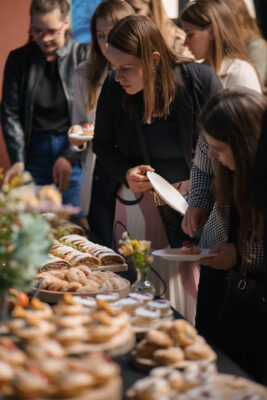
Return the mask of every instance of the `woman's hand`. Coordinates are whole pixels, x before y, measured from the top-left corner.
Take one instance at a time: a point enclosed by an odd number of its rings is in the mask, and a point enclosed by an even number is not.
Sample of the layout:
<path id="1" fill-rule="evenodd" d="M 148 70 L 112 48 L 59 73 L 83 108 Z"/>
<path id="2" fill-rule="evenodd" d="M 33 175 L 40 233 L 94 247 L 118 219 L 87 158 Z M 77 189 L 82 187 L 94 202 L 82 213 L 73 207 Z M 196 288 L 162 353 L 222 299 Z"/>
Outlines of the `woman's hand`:
<path id="1" fill-rule="evenodd" d="M 72 133 L 76 133 L 82 131 L 84 131 L 83 130 L 82 126 L 78 125 L 74 125 L 70 127 L 67 133 L 69 142 L 74 146 L 80 146 L 84 144 L 84 141 L 82 140 L 72 138 L 71 139 L 69 135 Z"/>
<path id="2" fill-rule="evenodd" d="M 201 258 L 201 264 L 212 267 L 212 268 L 220 270 L 227 270 L 231 268 L 236 265 L 237 261 L 237 253 L 235 245 L 231 243 L 226 243 L 218 245 L 211 249 L 210 254 L 216 254 L 212 257 Z"/>
<path id="3" fill-rule="evenodd" d="M 202 228 L 205 224 L 208 218 L 206 209 L 200 208 L 188 208 L 183 218 L 181 227 L 184 232 L 191 237 L 194 237 L 196 232 Z"/>
<path id="4" fill-rule="evenodd" d="M 20 175 L 24 172 L 25 168 L 24 162 L 16 162 L 6 171 L 3 184 L 8 184 L 13 177 L 19 175 Z"/>
<path id="5" fill-rule="evenodd" d="M 142 165 L 135 167 L 128 170 L 126 174 L 126 179 L 129 187 L 131 191 L 135 193 L 139 193 L 143 192 L 152 188 L 152 186 L 146 175 L 145 176 L 146 171 L 148 171 L 153 172 L 154 170 L 151 166 L 147 165 Z"/>

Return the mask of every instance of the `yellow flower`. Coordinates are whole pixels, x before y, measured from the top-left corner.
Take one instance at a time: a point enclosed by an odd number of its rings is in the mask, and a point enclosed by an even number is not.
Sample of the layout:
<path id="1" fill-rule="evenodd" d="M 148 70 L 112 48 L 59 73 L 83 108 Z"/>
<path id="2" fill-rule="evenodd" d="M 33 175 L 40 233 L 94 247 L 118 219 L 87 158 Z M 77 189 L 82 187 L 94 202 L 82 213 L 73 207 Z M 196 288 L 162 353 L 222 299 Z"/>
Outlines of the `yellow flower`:
<path id="1" fill-rule="evenodd" d="M 1 166 L 0 168 L 0 180 L 1 182 L 4 178 L 4 170 Z"/>
<path id="2" fill-rule="evenodd" d="M 151 241 L 141 240 L 140 239 L 139 244 L 140 250 L 145 252 L 146 251 L 150 249 L 151 245 Z"/>
<path id="3" fill-rule="evenodd" d="M 126 245 L 122 245 L 118 250 L 121 254 L 127 257 L 128 256 L 134 253 L 134 252 L 133 248 L 131 244 L 124 244 Z"/>

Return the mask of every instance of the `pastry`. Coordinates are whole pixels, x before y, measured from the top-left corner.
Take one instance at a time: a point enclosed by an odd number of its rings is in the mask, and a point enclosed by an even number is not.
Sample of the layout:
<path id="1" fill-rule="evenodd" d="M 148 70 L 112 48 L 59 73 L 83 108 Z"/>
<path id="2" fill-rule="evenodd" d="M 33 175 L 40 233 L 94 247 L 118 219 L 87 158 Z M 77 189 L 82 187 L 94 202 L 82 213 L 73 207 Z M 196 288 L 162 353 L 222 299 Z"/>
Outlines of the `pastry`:
<path id="1" fill-rule="evenodd" d="M 88 335 L 85 328 L 82 326 L 73 326 L 75 327 L 68 328 L 64 328 L 60 329 L 54 334 L 54 338 L 58 340 L 59 342 L 65 346 L 70 346 L 79 342 L 86 340 L 86 339 Z"/>
<path id="2" fill-rule="evenodd" d="M 212 354 L 213 354 L 213 350 L 211 348 L 207 343 L 196 342 L 184 348 L 185 357 L 190 360 L 196 360 L 209 359 Z"/>
<path id="3" fill-rule="evenodd" d="M 119 298 L 119 294 L 117 293 L 104 293 L 102 294 L 98 294 L 96 297 L 97 300 L 102 300 L 108 303 L 112 303 L 117 301 Z"/>
<path id="4" fill-rule="evenodd" d="M 93 386 L 95 382 L 93 377 L 90 373 L 82 371 L 76 370 L 69 371 L 64 371 L 58 376 L 56 380 L 57 390 L 57 395 L 62 397 L 65 396 L 69 397 L 70 396 L 77 396 L 81 392 L 87 388 L 89 388 Z"/>
<path id="5" fill-rule="evenodd" d="M 183 392 L 188 390 L 192 388 L 193 387 L 205 384 L 212 380 L 212 379 L 215 373 L 216 375 L 217 370 L 215 364 L 213 364 L 209 362 L 203 362 L 199 363 L 192 363 L 185 368 L 183 372 L 183 374 L 184 382 L 182 388 L 180 390 Z"/>
<path id="6" fill-rule="evenodd" d="M 146 377 L 136 382 L 132 387 L 132 389 L 135 394 L 135 399 L 140 400 L 155 400 L 159 398 L 159 397 L 169 393 L 171 391 L 169 386 L 166 380 L 160 378 L 150 377 Z"/>
<path id="7" fill-rule="evenodd" d="M 65 270 L 69 268 L 70 268 L 71 264 L 67 261 L 55 256 L 51 254 L 48 255 L 49 259 L 40 269 L 40 272 L 50 271 L 51 269 L 54 270 Z"/>
<path id="8" fill-rule="evenodd" d="M 194 343 L 197 336 L 197 332 L 195 328 L 189 323 L 186 321 L 182 319 L 178 319 L 173 322 L 172 327 L 170 330 L 170 334 L 177 344 L 183 347 Z"/>
<path id="9" fill-rule="evenodd" d="M 133 321 L 132 321 L 134 325 L 141 326 L 148 326 L 152 324 L 159 319 L 161 315 L 159 310 L 155 309 L 148 309 L 144 307 L 140 307 L 135 310 L 135 317 Z"/>
<path id="10" fill-rule="evenodd" d="M 8 362 L 0 360 L 0 385 L 4 384 L 11 381 L 14 377 L 15 374 L 13 369 Z"/>
<path id="11" fill-rule="evenodd" d="M 63 347 L 57 340 L 53 339 L 48 339 L 50 340 L 44 340 L 27 344 L 26 348 L 27 354 L 34 358 L 41 358 L 49 357 L 60 358 L 64 356 L 65 354 L 65 350 Z"/>
<path id="12" fill-rule="evenodd" d="M 10 340 L 10 339 L 5 337 L 1 337 L 0 340 L 0 360 L 4 362 L 6 362 L 12 365 L 13 366 L 19 366 L 24 364 L 26 360 L 26 358 L 25 353 L 16 346 L 15 343 Z"/>
<path id="13" fill-rule="evenodd" d="M 84 136 L 93 136 L 94 134 L 94 124 L 89 123 L 85 123 L 84 125 L 83 123 L 83 130 L 82 132 Z"/>
<path id="14" fill-rule="evenodd" d="M 142 303 L 138 300 L 130 297 L 126 297 L 119 300 L 118 303 L 121 307 L 123 311 L 127 312 L 131 315 L 133 315 L 136 308 L 142 305 Z"/>
<path id="15" fill-rule="evenodd" d="M 118 375 L 120 371 L 120 369 L 117 364 L 116 364 L 110 359 L 106 356 L 101 353 L 92 353 L 91 355 L 82 359 L 82 364 L 84 367 L 85 371 L 89 372 L 94 378 L 97 386 L 106 384 L 109 381 Z"/>
<path id="16" fill-rule="evenodd" d="M 85 310 L 87 309 L 91 311 L 95 311 L 97 308 L 97 302 L 95 298 L 91 297 L 85 297 L 75 296 L 75 301 L 83 306 Z"/>
<path id="17" fill-rule="evenodd" d="M 154 297 L 155 296 L 149 293 L 130 292 L 129 295 L 129 297 L 136 299 L 144 304 L 145 304 L 150 301 L 153 300 Z"/>
<path id="18" fill-rule="evenodd" d="M 148 302 L 147 305 L 148 308 L 155 308 L 160 310 L 161 314 L 162 317 L 166 316 L 169 313 L 170 309 L 170 301 L 166 299 L 162 299 L 158 300 L 153 300 Z"/>
<path id="19" fill-rule="evenodd" d="M 175 344 L 174 340 L 166 333 L 158 330 L 151 330 L 146 334 L 146 338 L 147 342 L 160 348 L 164 348 L 173 347 Z"/>
<path id="20" fill-rule="evenodd" d="M 153 359 L 157 362 L 161 364 L 174 364 L 184 360 L 184 353 L 182 349 L 178 347 L 170 347 L 166 349 L 160 349 L 156 350 L 153 354 Z"/>
<path id="21" fill-rule="evenodd" d="M 136 356 L 142 358 L 151 358 L 155 350 L 159 349 L 158 348 L 156 345 L 149 343 L 144 339 L 145 340 L 141 340 L 136 346 Z"/>
<path id="22" fill-rule="evenodd" d="M 189 255 L 199 255 L 201 252 L 200 248 L 195 245 L 192 243 L 188 241 L 184 241 L 183 243 L 183 247 L 179 249 L 178 253 L 180 254 Z"/>
<path id="23" fill-rule="evenodd" d="M 176 390 L 181 391 L 184 385 L 184 380 L 182 372 L 174 369 L 171 367 L 156 367 L 151 370 L 150 375 L 156 378 L 162 378 L 167 380 L 172 389 Z"/>
<path id="24" fill-rule="evenodd" d="M 16 376 L 13 381 L 13 385 L 14 389 L 19 396 L 28 399 L 35 399 L 39 397 L 53 393 L 53 388 L 51 384 L 49 384 L 49 379 L 36 368 L 32 368 L 28 367 L 28 369 L 20 369 L 16 371 Z"/>
<path id="25" fill-rule="evenodd" d="M 73 281 L 78 282 L 82 285 L 86 285 L 87 281 L 87 277 L 83 271 L 79 268 L 70 268 L 66 273 L 66 279 L 70 282 L 72 283 Z"/>
<path id="26" fill-rule="evenodd" d="M 85 251 L 98 259 L 101 265 L 111 265 L 124 264 L 125 262 L 124 258 L 120 255 L 116 253 L 111 249 L 107 247 L 91 242 L 85 238 L 78 235 L 69 235 L 61 238 L 64 243 L 69 246 L 73 245 L 81 250 Z"/>

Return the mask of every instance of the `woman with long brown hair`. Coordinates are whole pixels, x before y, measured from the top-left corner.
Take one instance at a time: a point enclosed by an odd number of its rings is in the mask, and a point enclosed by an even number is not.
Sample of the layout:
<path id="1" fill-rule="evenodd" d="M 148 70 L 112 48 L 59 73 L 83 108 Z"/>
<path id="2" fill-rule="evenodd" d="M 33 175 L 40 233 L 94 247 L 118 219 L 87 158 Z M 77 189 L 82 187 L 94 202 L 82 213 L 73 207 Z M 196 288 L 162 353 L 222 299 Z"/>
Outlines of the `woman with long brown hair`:
<path id="1" fill-rule="evenodd" d="M 123 222 L 129 232 L 136 238 L 151 240 L 153 249 L 162 248 L 167 246 L 178 247 L 186 237 L 180 229 L 180 215 L 167 205 L 156 207 L 150 192 L 151 186 L 145 172 L 154 170 L 186 194 L 191 165 L 192 156 L 197 137 L 196 119 L 201 107 L 212 92 L 222 89 L 214 69 L 207 66 L 189 62 L 185 63 L 168 48 L 161 34 L 151 19 L 143 16 L 130 16 L 119 22 L 109 34 L 107 56 L 115 71 L 107 77 L 102 89 L 97 107 L 95 133 L 93 145 L 95 153 L 104 167 L 109 170 L 116 180 L 115 184 L 112 188 L 113 195 L 117 194 L 115 221 Z"/>
<path id="2" fill-rule="evenodd" d="M 266 334 L 267 330 L 267 306 L 264 312 L 264 259 L 262 243 L 263 231 L 263 217 L 253 204 L 250 192 L 249 183 L 261 130 L 262 119 L 267 105 L 266 99 L 261 95 L 249 89 L 241 88 L 230 91 L 226 90 L 213 96 L 204 107 L 200 117 L 200 125 L 203 130 L 208 145 L 206 149 L 202 149 L 204 154 L 214 161 L 214 175 L 212 185 L 216 211 L 213 215 L 212 225 L 204 226 L 203 236 L 211 236 L 211 241 L 218 241 L 218 235 L 225 233 L 219 239 L 219 243 L 210 250 L 213 257 L 203 259 L 200 277 L 197 308 L 196 325 L 198 329 L 220 345 L 229 355 L 253 376 L 260 380 L 264 378 L 267 344 Z M 217 305 L 217 313 L 213 314 L 209 312 L 211 303 Z M 216 290 L 220 279 L 221 283 L 220 291 Z"/>
<path id="3" fill-rule="evenodd" d="M 226 88 L 231 88 L 238 85 L 247 87 L 261 92 L 261 85 L 255 69 L 251 63 L 244 43 L 239 34 L 239 31 L 232 13 L 224 0 L 195 0 L 189 2 L 185 7 L 181 14 L 182 26 L 187 36 L 185 43 L 193 53 L 197 60 L 204 60 L 205 63 L 214 67 L 225 89 Z"/>
<path id="4" fill-rule="evenodd" d="M 107 39 L 109 31 L 113 28 L 118 21 L 129 15 L 134 14 L 134 10 L 127 2 L 120 0 L 107 0 L 100 3 L 96 9 L 90 21 L 91 36 L 90 55 L 87 61 L 80 64 L 76 70 L 74 91 L 73 120 L 74 125 L 69 129 L 69 135 L 82 130 L 82 125 L 87 122 L 94 124 L 95 118 L 95 113 L 98 97 L 103 83 L 111 67 L 106 55 Z M 82 210 L 88 218 L 91 232 L 97 236 L 96 240 L 109 247 L 112 245 L 112 232 L 114 212 L 115 205 L 113 200 L 108 199 L 105 190 L 110 180 L 110 175 L 101 168 L 92 151 L 92 146 L 90 142 L 87 147 L 87 155 L 83 165 L 84 171 L 80 198 Z M 78 146 L 82 149 L 86 147 L 86 143 L 78 139 L 72 139 L 69 137 L 70 142 L 74 145 Z"/>
<path id="5" fill-rule="evenodd" d="M 267 77 L 267 44 L 265 40 L 261 34 L 256 20 L 252 16 L 249 11 L 246 2 L 243 0 L 224 0 L 225 2 L 231 10 L 236 21 L 237 26 L 239 31 L 239 36 L 245 44 L 250 58 L 257 70 L 263 86 Z"/>

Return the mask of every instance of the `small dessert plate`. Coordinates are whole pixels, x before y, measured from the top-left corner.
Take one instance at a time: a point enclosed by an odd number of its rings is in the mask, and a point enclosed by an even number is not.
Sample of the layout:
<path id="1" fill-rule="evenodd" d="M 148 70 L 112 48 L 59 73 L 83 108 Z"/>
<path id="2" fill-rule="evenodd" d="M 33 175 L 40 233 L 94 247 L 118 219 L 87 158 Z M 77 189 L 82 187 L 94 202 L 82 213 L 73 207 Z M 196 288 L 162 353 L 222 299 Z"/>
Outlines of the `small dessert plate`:
<path id="1" fill-rule="evenodd" d="M 184 215 L 188 206 L 186 201 L 179 191 L 172 186 L 168 181 L 156 173 L 148 171 L 146 174 L 153 188 L 157 193 L 162 200 L 171 207 L 175 210 Z"/>
<path id="2" fill-rule="evenodd" d="M 92 140 L 94 136 L 92 135 L 84 135 L 82 131 L 81 131 L 74 133 L 70 133 L 69 136 L 70 138 L 77 139 L 83 141 L 88 141 Z"/>
<path id="3" fill-rule="evenodd" d="M 165 248 L 167 249 L 162 249 L 153 251 L 152 253 L 154 256 L 158 256 L 164 259 L 171 261 L 196 261 L 200 260 L 205 257 L 212 257 L 215 255 L 213 254 L 209 254 L 210 250 L 211 249 L 200 249 L 200 254 L 180 254 L 179 252 L 180 248 Z"/>

